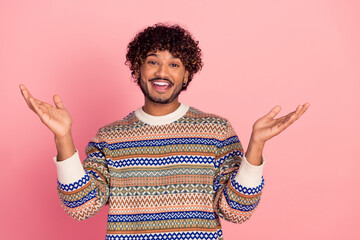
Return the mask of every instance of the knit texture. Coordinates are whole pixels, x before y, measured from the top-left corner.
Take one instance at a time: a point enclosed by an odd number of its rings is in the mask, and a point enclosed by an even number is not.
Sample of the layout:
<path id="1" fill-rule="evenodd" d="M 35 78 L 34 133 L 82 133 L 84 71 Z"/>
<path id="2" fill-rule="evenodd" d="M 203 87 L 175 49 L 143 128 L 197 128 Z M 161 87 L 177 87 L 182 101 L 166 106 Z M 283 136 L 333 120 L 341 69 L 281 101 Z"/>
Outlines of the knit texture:
<path id="1" fill-rule="evenodd" d="M 86 175 L 74 182 L 65 184 L 58 181 L 58 190 L 62 206 L 69 215 L 78 220 L 83 220 L 92 216 L 100 210 L 108 202 L 109 208 L 106 239 L 140 240 L 161 239 L 223 239 L 219 217 L 235 223 L 241 223 L 249 219 L 259 202 L 263 185 L 263 178 L 258 186 L 250 187 L 241 185 L 237 180 L 236 175 L 244 155 L 243 149 L 235 132 L 227 120 L 216 115 L 204 113 L 194 108 L 190 107 L 184 115 L 172 123 L 160 125 L 151 125 L 139 120 L 134 111 L 123 119 L 102 127 L 86 148 L 87 157 L 83 164 Z"/>

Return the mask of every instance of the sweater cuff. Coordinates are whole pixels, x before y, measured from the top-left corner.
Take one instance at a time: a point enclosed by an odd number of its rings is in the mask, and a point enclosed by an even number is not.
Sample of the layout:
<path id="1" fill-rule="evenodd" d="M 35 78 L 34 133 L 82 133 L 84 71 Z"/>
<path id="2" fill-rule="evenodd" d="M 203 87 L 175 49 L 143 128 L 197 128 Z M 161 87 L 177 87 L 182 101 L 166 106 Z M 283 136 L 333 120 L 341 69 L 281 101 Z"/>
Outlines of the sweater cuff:
<path id="1" fill-rule="evenodd" d="M 262 164 L 258 166 L 253 165 L 248 162 L 245 156 L 244 156 L 241 163 L 238 171 L 235 177 L 235 181 L 242 186 L 248 188 L 254 188 L 258 187 L 263 184 L 263 180 L 262 177 L 264 165 L 265 161 L 263 157 L 262 162 Z"/>
<path id="2" fill-rule="evenodd" d="M 57 161 L 56 155 L 53 159 L 55 163 L 57 170 L 58 177 L 58 181 L 63 184 L 68 184 L 73 183 L 83 178 L 86 174 L 79 157 L 78 151 L 76 149 L 76 152 L 70 157 L 62 161 Z"/>

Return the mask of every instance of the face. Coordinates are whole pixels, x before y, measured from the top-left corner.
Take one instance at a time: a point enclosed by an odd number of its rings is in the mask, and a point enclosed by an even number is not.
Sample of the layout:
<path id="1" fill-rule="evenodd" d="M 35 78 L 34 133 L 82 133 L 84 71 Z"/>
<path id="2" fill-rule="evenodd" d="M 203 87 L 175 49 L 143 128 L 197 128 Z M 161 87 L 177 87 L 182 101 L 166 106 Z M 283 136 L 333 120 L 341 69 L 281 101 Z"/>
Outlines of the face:
<path id="1" fill-rule="evenodd" d="M 188 82 L 188 71 L 186 71 L 184 66 L 182 62 L 179 58 L 173 56 L 170 52 L 166 50 L 166 51 L 149 52 L 144 62 L 140 67 L 140 72 L 139 70 L 138 76 L 140 79 L 140 87 L 146 98 L 151 101 L 157 103 L 165 104 L 170 103 L 178 99 L 178 96 L 182 90 L 183 84 Z"/>

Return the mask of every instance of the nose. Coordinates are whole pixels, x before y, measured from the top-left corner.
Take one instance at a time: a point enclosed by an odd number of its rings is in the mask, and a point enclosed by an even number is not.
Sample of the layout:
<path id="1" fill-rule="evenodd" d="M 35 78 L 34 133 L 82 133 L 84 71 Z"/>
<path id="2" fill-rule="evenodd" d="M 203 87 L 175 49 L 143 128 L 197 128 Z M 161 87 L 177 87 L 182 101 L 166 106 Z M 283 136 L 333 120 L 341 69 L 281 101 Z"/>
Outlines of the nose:
<path id="1" fill-rule="evenodd" d="M 159 77 L 163 78 L 168 77 L 168 69 L 166 65 L 167 64 L 160 64 L 156 72 L 156 75 Z"/>

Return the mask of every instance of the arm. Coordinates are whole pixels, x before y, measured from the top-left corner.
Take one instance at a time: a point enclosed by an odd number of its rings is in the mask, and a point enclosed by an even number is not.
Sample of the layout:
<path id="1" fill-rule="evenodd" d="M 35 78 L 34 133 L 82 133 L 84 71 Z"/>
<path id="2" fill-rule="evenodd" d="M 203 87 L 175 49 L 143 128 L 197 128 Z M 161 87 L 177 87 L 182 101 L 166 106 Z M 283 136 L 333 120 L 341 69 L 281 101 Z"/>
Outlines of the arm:
<path id="1" fill-rule="evenodd" d="M 58 191 L 61 204 L 64 209 L 69 215 L 78 220 L 84 220 L 96 214 L 107 202 L 109 198 L 109 186 L 110 176 L 104 153 L 104 142 L 101 136 L 101 131 L 93 138 L 91 140 L 86 149 L 87 158 L 84 161 L 82 166 L 78 154 L 76 153 L 70 158 L 64 161 L 60 162 L 55 161 L 58 173 Z"/>
<path id="2" fill-rule="evenodd" d="M 241 223 L 249 219 L 260 201 L 261 193 L 264 183 L 262 177 L 262 173 L 263 165 L 259 166 L 253 166 L 247 161 L 244 155 L 243 149 L 232 127 L 228 124 L 222 139 L 220 139 L 217 150 L 215 166 L 215 173 L 214 188 L 215 192 L 214 207 L 216 214 L 228 221 L 235 223 Z"/>
<path id="3" fill-rule="evenodd" d="M 108 188 L 109 176 L 108 171 L 101 143 L 102 141 L 100 132 L 89 144 L 86 150 L 87 154 L 87 158 L 84 162 L 84 168 L 76 151 L 71 133 L 72 120 L 70 114 L 66 109 L 59 96 L 55 95 L 53 99 L 55 106 L 34 98 L 25 86 L 21 84 L 20 89 L 23 96 L 30 109 L 36 113 L 45 126 L 49 128 L 53 133 L 57 150 L 57 156 L 54 160 L 57 167 L 58 175 L 58 190 L 61 203 L 67 213 L 76 219 L 81 220 L 85 219 L 95 214 L 107 202 L 109 194 L 109 186 Z"/>
<path id="4" fill-rule="evenodd" d="M 261 193 L 264 183 L 262 176 L 263 164 L 262 152 L 266 141 L 279 134 L 298 119 L 299 119 L 309 106 L 309 103 L 298 106 L 295 111 L 277 119 L 273 119 L 281 110 L 280 106 L 277 106 L 266 115 L 255 122 L 247 151 L 244 157 L 242 147 L 236 136 L 235 132 L 229 124 L 226 134 L 227 137 L 222 141 L 218 150 L 216 176 L 214 186 L 216 193 L 215 202 L 215 210 L 217 214 L 226 220 L 236 223 L 241 223 L 249 219 L 257 206 L 260 200 Z"/>

